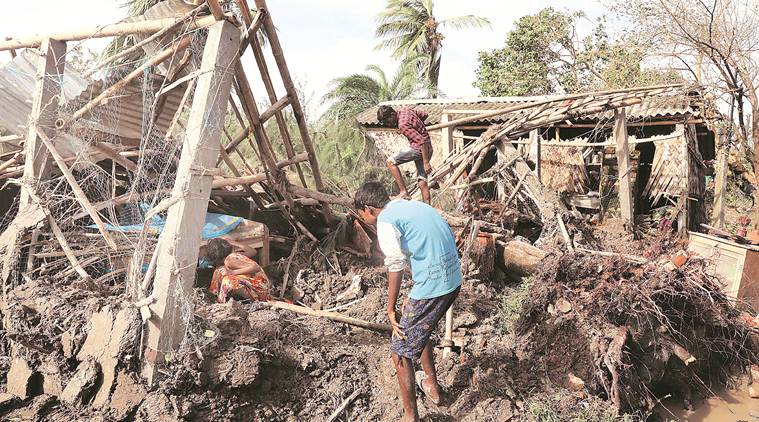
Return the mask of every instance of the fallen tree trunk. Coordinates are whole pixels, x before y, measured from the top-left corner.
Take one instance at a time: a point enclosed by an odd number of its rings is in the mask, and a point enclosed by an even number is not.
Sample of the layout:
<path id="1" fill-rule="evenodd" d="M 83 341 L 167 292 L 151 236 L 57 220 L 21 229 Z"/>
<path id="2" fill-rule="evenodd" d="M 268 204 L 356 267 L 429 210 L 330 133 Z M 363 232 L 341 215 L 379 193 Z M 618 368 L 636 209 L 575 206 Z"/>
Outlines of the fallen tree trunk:
<path id="1" fill-rule="evenodd" d="M 384 332 L 392 332 L 391 326 L 387 324 L 374 323 L 346 316 L 336 312 L 323 311 L 319 311 L 306 307 L 279 301 L 271 301 L 266 303 L 273 308 L 286 310 L 301 314 L 326 318 L 334 321 L 341 322 L 367 329 Z"/>
<path id="2" fill-rule="evenodd" d="M 539 264 L 548 253 L 528 243 L 516 240 L 505 241 L 497 241 L 497 264 L 508 274 L 514 274 L 518 276 L 526 276 L 531 274 L 537 270 Z"/>

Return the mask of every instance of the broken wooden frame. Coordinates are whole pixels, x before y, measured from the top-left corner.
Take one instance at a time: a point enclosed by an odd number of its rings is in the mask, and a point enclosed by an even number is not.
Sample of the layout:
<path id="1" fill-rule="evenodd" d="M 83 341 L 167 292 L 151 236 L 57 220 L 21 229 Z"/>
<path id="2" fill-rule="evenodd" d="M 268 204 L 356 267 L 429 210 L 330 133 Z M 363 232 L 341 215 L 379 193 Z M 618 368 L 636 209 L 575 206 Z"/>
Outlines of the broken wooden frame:
<path id="1" fill-rule="evenodd" d="M 314 146 L 309 133 L 304 113 L 270 14 L 264 0 L 256 0 L 254 15 L 245 0 L 234 0 L 241 12 L 241 22 L 221 11 L 218 1 L 211 1 L 180 17 L 109 25 L 36 37 L 0 41 L 0 50 L 38 47 L 42 50 L 30 124 L 24 147 L 1 161 L 3 178 L 17 177 L 22 173 L 22 212 L 3 234 L 2 241 L 6 247 L 2 270 L 4 291 L 11 272 L 20 258 L 21 240 L 31 229 L 47 223 L 74 269 L 82 277 L 88 276 L 84 264 L 69 247 L 60 225 L 74 221 L 55 222 L 43 206 L 35 188 L 48 177 L 54 163 L 70 184 L 82 209 L 74 218 L 89 218 L 94 221 L 106 243 L 114 249 L 121 246 L 104 227 L 100 213 L 115 206 L 167 191 L 168 187 L 151 192 L 131 193 L 93 204 L 78 185 L 65 160 L 55 151 L 59 133 L 67 131 L 77 120 L 91 118 L 92 112 L 131 82 L 141 77 L 147 69 L 173 59 L 190 44 L 189 37 L 179 36 L 164 50 L 146 58 L 143 64 L 94 98 L 65 120 L 56 115 L 65 60 L 66 42 L 92 38 L 140 34 L 148 37 L 129 50 L 144 46 L 179 27 L 190 30 L 207 29 L 209 33 L 200 70 L 173 80 L 158 93 L 158 98 L 183 83 L 188 87 L 165 136 L 170 139 L 185 110 L 189 109 L 182 148 L 165 226 L 156 247 L 155 277 L 152 292 L 138 290 L 136 300 L 151 296 L 150 317 L 145 333 L 145 362 L 143 373 L 151 383 L 155 380 L 161 363 L 177 349 L 186 332 L 200 239 L 200 231 L 212 194 L 222 195 L 231 187 L 239 187 L 240 196 L 251 200 L 255 206 L 278 208 L 296 230 L 316 239 L 289 211 L 296 204 L 320 202 L 324 222 L 332 222 L 330 204 L 350 205 L 345 199 L 325 193 Z M 240 61 L 249 45 L 271 105 L 261 112 Z M 145 152 L 137 150 L 116 150 L 103 142 L 91 146 L 128 172 L 135 173 L 142 170 L 132 159 Z M 224 131 L 230 142 L 222 147 L 220 141 L 225 114 L 231 107 L 239 127 L 239 134 L 234 137 Z M 278 157 L 266 126 L 271 119 L 275 119 L 286 158 Z M 270 72 L 259 38 L 255 35 L 260 29 L 276 63 L 276 73 Z M 257 165 L 238 148 L 246 140 L 257 156 Z M 296 172 L 301 186 L 292 185 L 284 170 L 292 166 Z M 286 94 L 282 97 L 274 90 L 273 74 L 281 78 Z M 288 127 L 289 115 L 295 121 L 300 139 L 299 144 Z M 222 177 L 216 166 L 224 162 L 234 177 Z M 230 157 L 234 153 L 241 159 L 243 167 L 238 167 Z M 199 16 L 207 6 L 213 15 Z M 30 251 L 28 263 L 32 263 L 34 255 Z"/>
<path id="2" fill-rule="evenodd" d="M 542 172 L 541 160 L 542 148 L 546 146 L 573 147 L 579 146 L 598 147 L 612 147 L 616 152 L 619 169 L 618 192 L 622 216 L 631 230 L 634 224 L 634 205 L 630 172 L 630 145 L 646 142 L 660 142 L 668 137 L 659 137 L 651 139 L 628 140 L 627 127 L 633 125 L 626 120 L 625 108 L 640 103 L 645 98 L 676 91 L 682 85 L 662 85 L 660 86 L 630 88 L 541 98 L 535 102 L 518 104 L 499 110 L 444 110 L 439 124 L 428 126 L 428 130 L 440 129 L 444 151 L 450 151 L 443 163 L 431 174 L 430 183 L 438 183 L 444 188 L 464 189 L 488 182 L 477 177 L 477 171 L 485 154 L 494 143 L 529 144 L 535 143 L 537 147 L 537 160 L 534 171 L 540 181 Z M 614 117 L 608 126 L 612 129 L 612 142 L 590 143 L 575 143 L 543 140 L 536 132 L 537 128 L 550 126 L 558 128 L 562 123 L 578 117 L 599 113 L 613 110 Z M 491 127 L 488 131 L 479 137 L 464 137 L 475 141 L 463 148 L 455 148 L 451 131 L 460 126 L 492 117 L 501 117 L 505 122 Z M 688 214 L 689 201 L 684 201 L 680 224 L 686 227 L 689 223 L 685 218 Z M 685 138 L 683 156 L 688 164 L 693 161 L 687 150 L 687 140 Z M 528 132 L 530 142 L 516 140 Z M 672 196 L 680 197 L 686 194 L 672 191 Z M 453 115 L 466 115 L 454 120 Z M 667 123 L 683 125 L 683 121 Z M 600 124 L 586 125 L 597 128 Z M 690 125 L 693 119 L 686 119 Z"/>

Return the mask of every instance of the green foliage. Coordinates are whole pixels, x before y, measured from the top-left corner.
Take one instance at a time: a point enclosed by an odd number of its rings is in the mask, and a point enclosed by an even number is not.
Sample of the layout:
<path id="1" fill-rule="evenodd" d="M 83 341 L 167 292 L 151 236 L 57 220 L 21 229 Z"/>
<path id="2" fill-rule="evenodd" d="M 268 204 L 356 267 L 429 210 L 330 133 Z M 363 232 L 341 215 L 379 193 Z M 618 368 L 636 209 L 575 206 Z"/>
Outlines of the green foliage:
<path id="1" fill-rule="evenodd" d="M 579 422 L 632 422 L 636 419 L 630 415 L 619 415 L 616 409 L 611 402 L 605 401 L 597 397 L 592 396 L 576 404 L 574 397 L 566 397 L 566 393 L 558 393 L 550 397 L 544 397 L 534 398 L 527 401 L 526 420 L 530 422 L 560 422 L 564 421 Z"/>
<path id="2" fill-rule="evenodd" d="M 388 79 L 386 74 L 378 65 L 370 65 L 366 67 L 367 74 L 354 74 L 333 79 L 330 84 L 330 90 L 322 97 L 322 102 L 332 102 L 331 106 L 327 109 L 323 117 L 332 120 L 347 120 L 352 118 L 358 113 L 383 101 L 397 100 L 409 98 L 416 92 L 417 78 L 413 67 L 408 62 L 400 65 L 392 79 Z"/>
<path id="3" fill-rule="evenodd" d="M 476 72 L 477 78 L 474 84 L 484 95 L 493 96 L 511 95 L 515 96 L 566 93 L 672 82 L 678 80 L 677 72 L 671 70 L 643 69 L 641 65 L 643 55 L 641 50 L 627 47 L 622 43 L 611 42 L 603 19 L 599 19 L 589 35 L 581 39 L 576 35 L 579 21 L 586 18 L 582 12 L 566 13 L 547 7 L 534 15 L 527 15 L 517 21 L 514 29 L 508 33 L 504 47 L 479 53 L 479 66 Z"/>
<path id="4" fill-rule="evenodd" d="M 472 15 L 461 16 L 438 21 L 433 12 L 434 6 L 433 0 L 388 0 L 386 7 L 378 17 L 378 25 L 375 32 L 376 37 L 382 39 L 376 48 L 392 50 L 392 57 L 408 62 L 414 63 L 421 79 L 425 80 L 434 95 L 437 91 L 441 59 L 443 36 L 439 29 L 447 27 L 454 29 L 461 29 L 469 27 L 482 27 L 489 26 L 489 20 Z"/>
<path id="5" fill-rule="evenodd" d="M 333 183 L 347 192 L 353 192 L 366 180 L 377 180 L 382 182 L 388 187 L 394 186 L 390 175 L 385 167 L 384 162 L 373 142 L 362 134 L 359 128 L 344 121 L 328 122 L 316 133 L 315 140 L 317 152 L 317 156 L 322 174 Z"/>
<path id="6" fill-rule="evenodd" d="M 501 319 L 501 330 L 503 334 L 509 333 L 513 333 L 515 324 L 519 317 L 524 301 L 527 299 L 530 287 L 534 280 L 530 278 L 515 288 L 506 291 L 503 295 L 501 299 L 500 313 Z"/>

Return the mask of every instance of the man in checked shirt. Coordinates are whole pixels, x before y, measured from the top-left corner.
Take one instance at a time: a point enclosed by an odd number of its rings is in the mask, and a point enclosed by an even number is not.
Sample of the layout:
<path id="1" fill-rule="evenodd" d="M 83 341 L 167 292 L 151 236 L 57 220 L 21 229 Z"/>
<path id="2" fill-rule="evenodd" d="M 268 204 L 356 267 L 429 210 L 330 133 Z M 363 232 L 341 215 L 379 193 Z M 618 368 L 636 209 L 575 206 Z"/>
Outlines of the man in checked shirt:
<path id="1" fill-rule="evenodd" d="M 428 185 L 428 176 L 432 171 L 430 160 L 433 152 L 429 134 L 426 129 L 424 121 L 428 116 L 426 112 L 414 110 L 409 108 L 403 108 L 396 111 L 390 105 L 380 105 L 377 114 L 378 121 L 387 127 L 396 128 L 409 140 L 409 146 L 387 160 L 387 166 L 400 190 L 400 197 L 408 199 L 408 192 L 400 172 L 398 165 L 413 161 L 416 165 L 418 185 L 425 203 L 430 204 L 430 193 Z"/>

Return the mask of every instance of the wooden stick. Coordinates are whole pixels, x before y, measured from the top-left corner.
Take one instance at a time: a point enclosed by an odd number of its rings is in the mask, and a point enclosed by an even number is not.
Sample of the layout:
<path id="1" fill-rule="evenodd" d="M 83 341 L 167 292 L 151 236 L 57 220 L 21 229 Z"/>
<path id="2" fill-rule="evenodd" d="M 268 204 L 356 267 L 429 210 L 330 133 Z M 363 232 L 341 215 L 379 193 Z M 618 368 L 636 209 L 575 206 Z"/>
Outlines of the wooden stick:
<path id="1" fill-rule="evenodd" d="M 289 192 L 298 196 L 315 199 L 323 203 L 326 203 L 340 205 L 347 207 L 353 207 L 353 203 L 352 199 L 345 197 L 340 197 L 333 195 L 311 190 L 294 185 L 289 185 L 288 190 Z"/>
<path id="2" fill-rule="evenodd" d="M 566 244 L 569 251 L 570 252 L 574 252 L 575 250 L 574 245 L 573 247 L 572 241 L 569 235 L 561 215 L 557 215 L 558 224 L 561 232 Z"/>
<path id="3" fill-rule="evenodd" d="M 264 302 L 273 308 L 286 310 L 305 315 L 327 318 L 331 320 L 348 324 L 367 329 L 383 332 L 392 332 L 391 326 L 387 324 L 374 323 L 346 316 L 340 313 L 314 310 L 310 308 L 279 301 Z"/>
<path id="4" fill-rule="evenodd" d="M 217 179 L 212 182 L 212 188 L 216 189 L 227 186 L 249 185 L 261 182 L 267 180 L 267 175 L 264 173 L 254 175 L 229 178 L 223 178 Z M 292 159 L 279 161 L 274 165 L 279 169 L 301 162 L 309 160 L 307 154 L 303 153 L 296 156 Z M 327 194 L 318 193 L 322 195 L 327 195 Z M 298 188 L 299 189 L 306 189 L 304 188 Z"/>
<path id="5" fill-rule="evenodd" d="M 75 270 L 83 279 L 88 280 L 92 278 L 84 269 L 73 252 L 63 233 L 53 217 L 49 213 L 49 211 L 45 210 L 47 217 L 48 223 L 54 235 L 61 247 L 65 255 Z"/>
<path id="6" fill-rule="evenodd" d="M 288 259 L 284 275 L 282 284 L 280 288 L 279 295 L 283 299 L 285 292 L 289 279 L 290 270 L 293 259 L 298 250 L 298 247 L 302 237 L 298 236 L 296 239 L 290 255 Z"/>
<path id="7" fill-rule="evenodd" d="M 613 257 L 620 257 L 631 261 L 637 263 L 643 264 L 649 261 L 646 258 L 638 256 L 604 251 L 600 251 L 590 250 L 585 248 L 577 247 L 575 251 L 591 254 L 600 256 Z"/>
<path id="8" fill-rule="evenodd" d="M 524 181 L 530 172 L 525 172 L 519 179 L 517 184 L 507 200 L 503 206 L 508 207 L 511 202 L 516 196 Z"/>
<path id="9" fill-rule="evenodd" d="M 38 128 L 37 133 L 39 137 L 47 148 L 56 163 L 71 187 L 80 204 L 93 220 L 108 246 L 116 251 L 117 245 L 110 235 L 98 213 L 92 205 L 84 192 L 81 188 L 68 167 L 65 163 L 63 158 L 55 148 L 51 141 L 43 131 Z"/>
<path id="10" fill-rule="evenodd" d="M 139 49 L 147 44 L 152 42 L 175 28 L 185 22 L 191 19 L 203 11 L 207 8 L 207 4 L 202 4 L 176 20 L 173 24 L 165 27 L 157 32 L 128 48 L 120 52 L 109 57 L 105 60 L 99 63 L 84 76 L 89 77 L 96 71 L 122 57 L 126 56 Z"/>
<path id="11" fill-rule="evenodd" d="M 67 121 L 60 120 L 56 122 L 57 129 L 65 129 L 73 122 L 79 119 L 88 113 L 94 108 L 99 105 L 102 101 L 118 92 L 133 80 L 143 75 L 145 70 L 149 67 L 155 66 L 174 56 L 179 51 L 189 46 L 192 37 L 186 36 L 169 48 L 164 50 L 156 55 L 110 87 L 104 90 L 95 98 L 74 113 L 71 118 Z"/>
<path id="12" fill-rule="evenodd" d="M 281 111 L 285 107 L 289 104 L 289 96 L 284 96 L 274 103 L 267 109 L 262 112 L 260 116 L 261 123 L 264 123 L 277 113 Z"/>
<path id="13" fill-rule="evenodd" d="M 350 396 L 344 400 L 340 406 L 330 415 L 326 422 L 333 422 L 347 407 L 351 403 L 356 399 L 361 392 L 361 390 L 357 388 Z"/>
<path id="14" fill-rule="evenodd" d="M 133 34 L 152 34 L 176 23 L 178 18 L 168 18 L 162 19 L 104 25 L 96 27 L 71 31 L 54 33 L 42 36 L 36 36 L 0 41 L 0 51 L 25 48 L 39 48 L 44 39 L 53 39 L 63 41 L 75 41 L 93 38 L 99 38 L 128 35 Z M 207 27 L 216 22 L 216 18 L 212 16 L 206 16 L 193 20 L 188 26 L 188 30 L 198 29 Z"/>
<path id="15" fill-rule="evenodd" d="M 14 155 L 8 160 L 0 165 L 0 173 L 2 172 L 12 165 L 17 162 L 17 160 L 21 157 L 21 153 L 17 153 Z"/>

